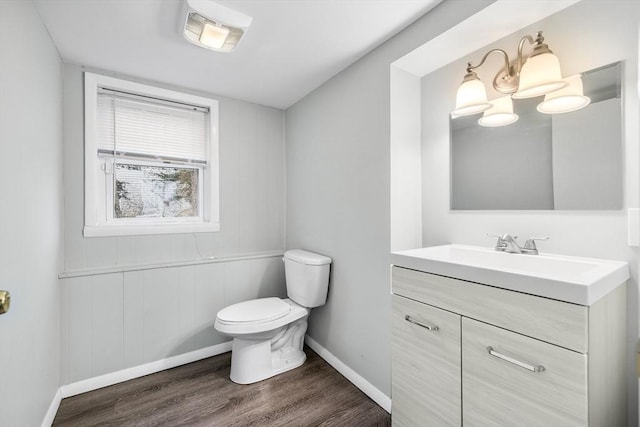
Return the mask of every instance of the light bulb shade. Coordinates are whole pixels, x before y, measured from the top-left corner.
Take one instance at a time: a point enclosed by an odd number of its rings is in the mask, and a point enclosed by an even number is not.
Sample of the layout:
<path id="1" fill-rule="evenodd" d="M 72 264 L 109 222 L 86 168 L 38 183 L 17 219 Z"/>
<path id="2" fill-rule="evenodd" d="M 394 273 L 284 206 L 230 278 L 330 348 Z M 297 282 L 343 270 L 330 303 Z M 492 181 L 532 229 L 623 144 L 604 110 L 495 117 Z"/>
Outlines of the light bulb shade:
<path id="1" fill-rule="evenodd" d="M 477 77 L 470 79 L 465 79 L 458 89 L 456 97 L 456 108 L 450 113 L 454 116 L 465 116 L 479 113 L 491 108 L 491 104 L 487 100 L 486 88 L 482 82 Z"/>
<path id="2" fill-rule="evenodd" d="M 510 96 L 503 96 L 505 97 L 498 98 L 491 101 L 493 105 L 490 109 L 486 110 L 483 115 L 478 121 L 481 126 L 490 127 L 496 127 L 509 125 L 517 121 L 519 117 L 518 115 L 513 113 L 513 104 Z"/>
<path id="3" fill-rule="evenodd" d="M 224 45 L 227 38 L 230 32 L 229 28 L 217 26 L 210 22 L 205 22 L 199 38 L 200 43 L 208 47 L 215 49 L 221 49 Z"/>
<path id="4" fill-rule="evenodd" d="M 558 58 L 552 52 L 547 52 L 530 57 L 524 64 L 520 73 L 518 90 L 512 95 L 514 99 L 520 99 L 540 96 L 567 86 L 566 82 L 562 80 L 560 65 Z"/>
<path id="5" fill-rule="evenodd" d="M 542 113 L 549 114 L 556 114 L 569 112 L 578 110 L 589 105 L 591 101 L 589 97 L 584 96 L 582 78 L 577 74 L 564 79 L 569 84 L 563 88 L 545 95 L 544 101 L 537 106 L 537 110 Z"/>

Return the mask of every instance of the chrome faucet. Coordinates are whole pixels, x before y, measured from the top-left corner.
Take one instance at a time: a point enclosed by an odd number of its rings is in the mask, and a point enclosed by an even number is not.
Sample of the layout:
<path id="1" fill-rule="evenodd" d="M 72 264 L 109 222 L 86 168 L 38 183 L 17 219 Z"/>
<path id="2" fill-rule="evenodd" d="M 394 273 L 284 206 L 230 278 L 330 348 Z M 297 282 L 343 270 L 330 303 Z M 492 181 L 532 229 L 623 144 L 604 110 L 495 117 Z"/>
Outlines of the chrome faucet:
<path id="1" fill-rule="evenodd" d="M 535 242 L 537 240 L 546 240 L 550 237 L 533 237 L 527 240 L 522 248 L 517 242 L 517 236 L 513 236 L 508 234 L 500 235 L 494 235 L 486 234 L 490 237 L 496 237 L 497 239 L 495 250 L 509 253 L 524 254 L 536 255 L 539 253 Z"/>

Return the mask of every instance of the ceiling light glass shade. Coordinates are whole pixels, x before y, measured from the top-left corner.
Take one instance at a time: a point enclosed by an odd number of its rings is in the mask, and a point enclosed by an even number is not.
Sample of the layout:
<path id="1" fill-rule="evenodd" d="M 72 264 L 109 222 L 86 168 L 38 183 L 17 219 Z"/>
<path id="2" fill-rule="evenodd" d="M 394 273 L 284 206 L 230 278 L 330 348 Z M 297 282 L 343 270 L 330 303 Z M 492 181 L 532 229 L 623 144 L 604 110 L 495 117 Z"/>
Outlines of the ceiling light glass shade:
<path id="1" fill-rule="evenodd" d="M 491 104 L 487 100 L 486 88 L 482 82 L 477 77 L 474 73 L 467 75 L 458 89 L 456 97 L 456 108 L 450 113 L 454 116 L 464 116 L 479 113 L 491 108 Z"/>
<path id="2" fill-rule="evenodd" d="M 198 46 L 208 49 L 221 52 L 231 52 L 236 48 L 252 21 L 252 18 L 239 12 L 208 0 L 185 0 L 185 15 L 181 30 L 184 37 L 190 42 Z"/>
<path id="3" fill-rule="evenodd" d="M 206 46 L 213 48 L 220 49 L 224 46 L 226 40 L 230 32 L 230 28 L 216 26 L 209 22 L 206 22 L 203 27 L 201 34 L 200 33 L 199 41 Z"/>
<path id="4" fill-rule="evenodd" d="M 569 112 L 578 110 L 587 106 L 591 102 L 590 98 L 583 95 L 583 83 L 580 75 L 576 74 L 565 79 L 568 84 L 566 87 L 550 93 L 546 95 L 543 102 L 537 106 L 537 110 L 542 113 L 549 114 L 556 114 Z"/>
<path id="5" fill-rule="evenodd" d="M 565 87 L 568 84 L 562 79 L 560 65 L 558 58 L 550 52 L 547 52 L 530 57 L 524 64 L 520 73 L 518 90 L 511 96 L 515 99 L 529 98 L 544 95 L 548 93 Z"/>
<path id="6" fill-rule="evenodd" d="M 490 109 L 486 110 L 483 115 L 478 121 L 481 126 L 490 127 L 497 127 L 511 124 L 517 121 L 519 117 L 518 115 L 513 113 L 513 104 L 510 96 L 503 96 L 505 97 L 498 98 L 491 101 L 493 105 Z"/>

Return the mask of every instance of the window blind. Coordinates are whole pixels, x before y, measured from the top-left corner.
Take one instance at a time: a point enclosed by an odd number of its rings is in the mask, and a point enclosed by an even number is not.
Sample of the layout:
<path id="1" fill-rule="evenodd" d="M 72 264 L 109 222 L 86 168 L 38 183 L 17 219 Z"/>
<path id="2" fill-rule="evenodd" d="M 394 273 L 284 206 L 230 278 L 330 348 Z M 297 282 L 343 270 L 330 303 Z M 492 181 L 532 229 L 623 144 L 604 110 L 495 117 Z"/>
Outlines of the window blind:
<path id="1" fill-rule="evenodd" d="M 197 106 L 193 106 L 102 89 L 98 93 L 98 152 L 124 156 L 203 163 L 207 162 L 208 110 Z"/>

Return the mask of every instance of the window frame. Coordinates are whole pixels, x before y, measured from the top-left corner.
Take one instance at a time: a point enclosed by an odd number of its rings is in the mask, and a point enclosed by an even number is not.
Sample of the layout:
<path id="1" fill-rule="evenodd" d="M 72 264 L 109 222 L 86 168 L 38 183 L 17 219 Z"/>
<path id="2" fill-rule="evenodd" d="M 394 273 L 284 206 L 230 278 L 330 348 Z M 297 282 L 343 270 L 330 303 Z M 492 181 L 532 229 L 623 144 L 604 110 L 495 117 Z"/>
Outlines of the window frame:
<path id="1" fill-rule="evenodd" d="M 212 232 L 220 231 L 219 208 L 218 100 L 184 93 L 149 85 L 88 72 L 84 72 L 84 146 L 85 150 L 84 209 L 84 220 L 83 237 L 94 237 Z M 202 219 L 185 221 L 184 218 L 138 219 L 131 222 L 127 221 L 109 222 L 107 211 L 107 188 L 102 167 L 103 161 L 98 153 L 98 134 L 97 105 L 99 88 L 106 88 L 144 96 L 203 107 L 209 109 L 208 122 L 208 140 L 209 146 L 207 163 L 202 180 L 204 187 L 200 190 L 202 195 Z"/>

